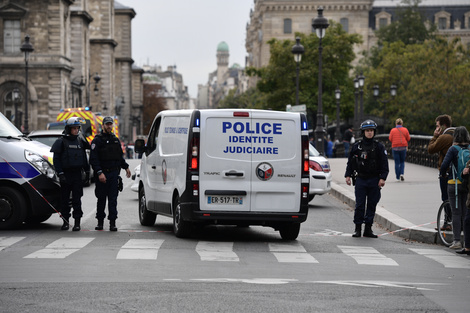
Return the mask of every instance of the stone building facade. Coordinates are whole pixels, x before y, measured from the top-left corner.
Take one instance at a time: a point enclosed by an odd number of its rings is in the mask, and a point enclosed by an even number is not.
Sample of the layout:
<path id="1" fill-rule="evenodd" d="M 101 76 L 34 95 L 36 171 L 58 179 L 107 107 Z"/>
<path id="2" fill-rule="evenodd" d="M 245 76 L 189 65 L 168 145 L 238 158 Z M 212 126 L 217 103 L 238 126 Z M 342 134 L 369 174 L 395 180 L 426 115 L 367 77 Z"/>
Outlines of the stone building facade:
<path id="1" fill-rule="evenodd" d="M 373 32 L 381 26 L 388 25 L 394 20 L 397 7 L 402 0 L 327 0 L 254 0 L 254 8 L 250 13 L 250 21 L 246 27 L 246 34 L 247 66 L 260 67 L 266 66 L 269 62 L 270 54 L 268 41 L 273 38 L 294 40 L 295 32 L 309 33 L 313 32 L 312 23 L 316 16 L 318 7 L 322 6 L 324 10 L 323 14 L 328 19 L 340 23 L 347 32 L 360 34 L 364 42 L 354 47 L 357 56 L 361 51 L 367 51 L 377 43 Z M 419 6 L 430 23 L 436 23 L 440 33 L 451 38 L 457 36 L 461 38 L 463 44 L 468 46 L 470 39 L 470 2 L 466 0 L 423 0 Z M 254 86 L 254 80 L 250 80 L 250 86 Z"/>
<path id="2" fill-rule="evenodd" d="M 28 69 L 29 76 L 28 83 L 29 99 L 28 103 L 29 131 L 35 129 L 45 129 L 47 123 L 55 121 L 59 110 L 65 108 L 91 106 L 94 112 L 100 112 L 104 115 L 118 115 L 120 122 L 120 135 L 125 140 L 130 140 L 135 126 L 135 116 L 141 115 L 142 97 L 141 79 L 137 71 L 132 68 L 131 33 L 131 23 L 136 14 L 132 8 L 126 7 L 113 0 L 0 0 L 0 112 L 11 118 L 15 107 L 19 115 L 15 123 L 21 126 L 25 117 L 19 118 L 25 107 L 25 65 L 24 56 L 20 49 L 26 35 L 30 35 L 30 40 L 35 50 L 30 57 Z M 13 89 L 18 89 L 20 93 L 19 101 L 13 100 Z"/>

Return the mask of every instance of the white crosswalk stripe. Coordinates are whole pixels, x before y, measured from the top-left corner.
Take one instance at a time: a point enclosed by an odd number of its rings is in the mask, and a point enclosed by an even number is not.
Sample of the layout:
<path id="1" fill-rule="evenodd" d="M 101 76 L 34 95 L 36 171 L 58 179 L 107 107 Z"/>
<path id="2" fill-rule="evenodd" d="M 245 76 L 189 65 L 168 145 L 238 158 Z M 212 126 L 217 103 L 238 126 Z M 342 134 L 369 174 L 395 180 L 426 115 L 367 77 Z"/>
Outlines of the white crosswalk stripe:
<path id="1" fill-rule="evenodd" d="M 0 251 L 20 241 L 24 239 L 26 237 L 0 237 Z"/>
<path id="2" fill-rule="evenodd" d="M 304 247 L 299 243 L 269 243 L 269 251 L 273 253 L 273 254 L 280 263 L 319 263 L 314 257 L 307 253 Z"/>
<path id="3" fill-rule="evenodd" d="M 117 255 L 116 259 L 135 259 L 156 260 L 158 255 L 159 250 L 164 241 L 165 240 L 153 239 L 130 239 L 120 250 Z"/>
<path id="4" fill-rule="evenodd" d="M 381 254 L 375 249 L 371 247 L 355 246 L 338 246 L 342 251 L 342 252 L 356 260 L 357 263 L 363 265 L 376 265 L 395 266 L 399 264 L 392 259 L 385 256 Z"/>
<path id="5" fill-rule="evenodd" d="M 200 257 L 202 261 L 227 261 L 238 262 L 239 258 L 236 253 L 233 252 L 233 242 L 217 242 L 201 241 L 196 245 L 196 250 Z"/>
<path id="6" fill-rule="evenodd" d="M 442 250 L 434 249 L 422 249 L 410 248 L 410 250 L 420 255 L 422 255 L 435 261 L 443 265 L 447 268 L 457 268 L 470 269 L 470 260 L 457 255 L 454 253 Z"/>
<path id="7" fill-rule="evenodd" d="M 43 249 L 39 250 L 24 257 L 25 258 L 47 258 L 58 259 L 65 258 L 89 244 L 95 238 L 62 238 L 53 242 L 47 246 Z"/>

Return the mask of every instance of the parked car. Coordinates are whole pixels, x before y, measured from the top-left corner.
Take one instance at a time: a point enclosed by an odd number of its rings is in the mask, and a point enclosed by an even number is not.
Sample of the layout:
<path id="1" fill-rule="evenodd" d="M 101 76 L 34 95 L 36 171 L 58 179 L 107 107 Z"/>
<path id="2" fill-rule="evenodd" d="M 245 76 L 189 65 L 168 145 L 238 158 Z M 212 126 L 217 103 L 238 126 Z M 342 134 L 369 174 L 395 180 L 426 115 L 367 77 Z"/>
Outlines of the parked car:
<path id="1" fill-rule="evenodd" d="M 61 137 L 63 133 L 63 129 L 51 129 L 47 130 L 34 130 L 29 133 L 28 136 L 31 140 L 37 141 L 42 143 L 50 147 L 52 147 L 52 146 L 57 139 Z M 89 169 L 90 174 L 87 181 L 84 182 L 84 186 L 88 186 L 91 184 L 93 177 L 93 171 L 90 165 L 90 171 Z M 87 157 L 89 160 L 89 150 L 87 150 Z"/>
<path id="2" fill-rule="evenodd" d="M 138 192 L 140 179 L 140 172 L 141 166 L 140 164 L 134 168 L 134 173 L 132 176 L 132 180 L 134 180 L 134 182 L 131 186 L 131 190 L 137 192 Z"/>
<path id="3" fill-rule="evenodd" d="M 328 160 L 319 153 L 314 146 L 310 144 L 309 151 L 309 173 L 310 177 L 309 198 L 309 202 L 317 195 L 321 195 L 326 193 L 331 190 L 331 185 L 332 177 L 330 165 Z"/>

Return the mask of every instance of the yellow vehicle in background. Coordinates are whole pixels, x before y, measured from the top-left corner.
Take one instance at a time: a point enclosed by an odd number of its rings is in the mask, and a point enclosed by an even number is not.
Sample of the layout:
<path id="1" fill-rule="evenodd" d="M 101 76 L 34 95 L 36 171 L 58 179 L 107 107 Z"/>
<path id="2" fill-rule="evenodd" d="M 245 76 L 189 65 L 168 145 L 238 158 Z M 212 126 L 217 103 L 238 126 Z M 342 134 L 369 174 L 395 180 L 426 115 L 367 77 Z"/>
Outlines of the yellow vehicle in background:
<path id="1" fill-rule="evenodd" d="M 77 108 L 69 108 L 61 109 L 57 117 L 57 122 L 67 121 L 66 120 L 72 117 L 81 117 L 85 120 L 85 124 L 82 127 L 82 132 L 90 144 L 92 140 L 93 140 L 95 136 L 101 132 L 102 126 L 101 128 L 102 117 L 101 117 L 90 110 L 88 107 L 81 107 Z M 98 119 L 99 116 L 101 120 Z"/>

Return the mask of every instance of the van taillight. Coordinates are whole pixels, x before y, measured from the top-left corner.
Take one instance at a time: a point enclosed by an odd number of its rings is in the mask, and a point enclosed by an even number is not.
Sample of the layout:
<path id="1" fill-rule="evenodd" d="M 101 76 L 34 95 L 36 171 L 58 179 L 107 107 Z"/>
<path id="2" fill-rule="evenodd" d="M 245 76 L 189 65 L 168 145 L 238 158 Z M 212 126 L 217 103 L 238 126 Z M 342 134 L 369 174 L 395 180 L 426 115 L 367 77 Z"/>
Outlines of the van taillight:
<path id="1" fill-rule="evenodd" d="M 198 158 L 199 142 L 198 138 L 193 138 L 192 143 L 191 162 L 191 169 L 193 170 L 197 170 L 198 168 Z"/>
<path id="2" fill-rule="evenodd" d="M 199 194 L 199 187 L 198 183 L 193 183 L 193 196 L 198 196 Z"/>

